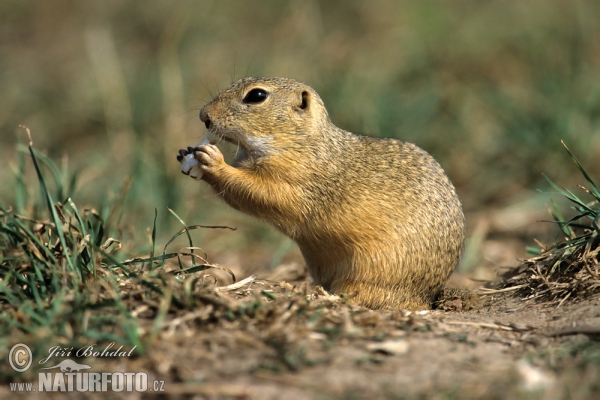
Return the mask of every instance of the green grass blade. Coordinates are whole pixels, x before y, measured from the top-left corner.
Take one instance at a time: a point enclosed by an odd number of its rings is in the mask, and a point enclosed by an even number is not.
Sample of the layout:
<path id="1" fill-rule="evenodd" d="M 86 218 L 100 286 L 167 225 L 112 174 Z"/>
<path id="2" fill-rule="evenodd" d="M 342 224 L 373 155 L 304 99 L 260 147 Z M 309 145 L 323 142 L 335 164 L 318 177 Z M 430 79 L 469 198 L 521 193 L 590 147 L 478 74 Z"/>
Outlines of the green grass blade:
<path id="1" fill-rule="evenodd" d="M 156 237 L 156 225 L 158 213 L 157 208 L 155 208 L 155 213 L 154 217 L 152 233 L 151 238 L 151 248 L 150 261 L 149 268 L 150 270 L 154 269 L 154 261 Z"/>
<path id="2" fill-rule="evenodd" d="M 584 177 L 587 180 L 591 187 L 591 191 L 594 197 L 599 201 L 600 201 L 600 191 L 594 182 L 587 173 L 585 169 L 583 167 L 579 162 L 578 160 L 568 148 L 562 139 L 561 142 L 563 146 L 570 156 L 573 161 Z"/>
<path id="3" fill-rule="evenodd" d="M 76 219 L 77 219 L 82 236 L 86 236 L 88 232 L 87 231 L 86 226 L 83 221 L 83 220 L 80 215 L 77 207 L 71 198 L 67 198 L 67 204 L 68 204 L 75 215 Z"/>
<path id="4" fill-rule="evenodd" d="M 16 210 L 17 214 L 25 214 L 25 206 L 27 202 L 28 192 L 25 183 L 26 163 L 25 156 L 25 152 L 18 152 L 17 161 L 18 165 L 17 169 L 15 191 L 15 198 Z"/>
<path id="5" fill-rule="evenodd" d="M 187 232 L 192 230 L 204 228 L 207 229 L 227 229 L 235 231 L 238 228 L 234 228 L 226 226 L 217 226 L 195 225 L 190 225 L 179 231 L 170 238 L 170 239 L 165 246 L 164 250 L 166 253 L 166 248 L 178 237 Z M 191 245 L 191 241 L 190 244 Z"/>
<path id="6" fill-rule="evenodd" d="M 171 208 L 168 208 L 169 212 L 184 226 L 183 230 L 186 234 L 188 239 L 189 247 L 193 247 L 193 244 L 192 239 L 186 224 Z M 179 235 L 175 234 L 177 235 L 173 237 L 168 241 L 163 250 L 163 254 L 167 253 L 166 252 L 167 246 Z M 190 256 L 192 264 L 194 267 L 196 265 L 195 261 L 195 257 L 191 256 Z M 191 249 L 191 253 L 193 254 L 193 249 Z"/>
<path id="7" fill-rule="evenodd" d="M 75 215 L 76 220 L 77 219 L 80 231 L 83 239 L 88 235 L 87 227 L 82 218 L 79 212 L 77 207 L 71 198 L 67 198 L 67 203 Z M 94 262 L 94 246 L 87 245 L 85 250 L 89 251 L 89 256 L 87 259 L 81 256 L 81 261 L 86 267 L 95 276 L 96 272 Z M 90 241 L 95 242 L 94 238 L 90 236 Z"/>
<path id="8" fill-rule="evenodd" d="M 127 265 L 146 264 L 155 261 L 162 261 L 179 256 L 180 253 L 168 253 L 162 255 L 151 257 L 144 257 L 138 258 L 138 257 L 124 261 L 120 261 L 110 265 L 106 267 L 110 269 Z"/>
<path id="9" fill-rule="evenodd" d="M 28 228 L 21 223 L 21 221 L 15 218 L 12 221 L 15 225 L 19 227 L 21 232 L 24 234 L 36 244 L 38 249 L 43 251 L 43 253 L 47 255 L 50 261 L 58 265 L 58 261 L 54 255 L 47 246 L 46 246 L 40 241 L 36 235 L 31 232 Z"/>
<path id="10" fill-rule="evenodd" d="M 205 270 L 214 268 L 214 266 L 212 265 L 203 264 L 201 265 L 195 265 L 195 266 L 178 270 L 171 271 L 171 273 L 176 274 L 184 273 L 187 274 L 204 271 Z"/>
<path id="11" fill-rule="evenodd" d="M 75 270 L 74 264 L 69 253 L 69 247 L 66 241 L 63 230 L 63 225 L 58 216 L 55 207 L 55 205 L 48 190 L 32 147 L 30 144 L 29 148 L 30 154 L 44 195 L 46 200 L 48 209 L 51 215 L 56 228 L 56 232 L 63 248 L 63 254 L 70 269 L 73 271 Z"/>
<path id="12" fill-rule="evenodd" d="M 42 162 L 48 169 L 51 173 L 54 179 L 56 186 L 56 197 L 62 201 L 66 197 L 63 184 L 63 175 L 59 169 L 53 161 L 49 157 L 42 153 L 32 148 L 32 146 L 29 146 L 30 152 L 35 152 L 36 162 Z M 25 151 L 24 149 L 21 151 Z"/>
<path id="13" fill-rule="evenodd" d="M 591 208 L 583 201 L 577 196 L 573 193 L 567 189 L 562 188 L 557 185 L 550 179 L 545 175 L 544 176 L 546 179 L 560 194 L 572 202 L 583 208 L 588 211 L 594 213 L 594 210 Z"/>
<path id="14" fill-rule="evenodd" d="M 45 308 L 39 292 L 38 290 L 37 283 L 31 274 L 29 277 L 29 285 L 31 288 L 32 293 L 39 312 L 44 312 Z"/>

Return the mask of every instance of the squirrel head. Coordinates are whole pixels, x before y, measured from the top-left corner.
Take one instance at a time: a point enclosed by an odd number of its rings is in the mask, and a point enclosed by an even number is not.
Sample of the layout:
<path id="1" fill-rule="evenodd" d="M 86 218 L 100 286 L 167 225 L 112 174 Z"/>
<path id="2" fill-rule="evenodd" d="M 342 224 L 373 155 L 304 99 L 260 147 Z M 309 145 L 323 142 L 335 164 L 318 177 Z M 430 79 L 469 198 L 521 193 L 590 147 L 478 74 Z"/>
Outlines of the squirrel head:
<path id="1" fill-rule="evenodd" d="M 330 121 L 320 96 L 309 86 L 291 79 L 283 78 L 249 78 L 239 80 L 220 93 L 200 110 L 200 118 L 210 132 L 222 139 L 238 146 L 236 161 L 238 164 L 248 160 L 256 161 L 283 152 L 305 151 L 307 147 L 313 140 L 321 140 L 320 133 L 325 131 L 318 126 Z"/>

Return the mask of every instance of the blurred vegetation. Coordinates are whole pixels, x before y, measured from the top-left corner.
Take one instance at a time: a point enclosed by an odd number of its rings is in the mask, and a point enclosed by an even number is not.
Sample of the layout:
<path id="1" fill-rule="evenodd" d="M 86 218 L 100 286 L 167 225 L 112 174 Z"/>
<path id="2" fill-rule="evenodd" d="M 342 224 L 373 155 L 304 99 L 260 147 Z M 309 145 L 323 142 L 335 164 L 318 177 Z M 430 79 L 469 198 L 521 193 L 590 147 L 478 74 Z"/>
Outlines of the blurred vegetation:
<path id="1" fill-rule="evenodd" d="M 600 165 L 592 163 L 600 145 L 600 1 L 459 2 L 333 1 L 124 1 L 80 2 L 57 0 L 43 2 L 11 0 L 0 2 L 0 158 L 5 166 L 0 176 L 1 204 L 14 205 L 19 201 L 14 189 L 17 178 L 17 142 L 26 140 L 19 123 L 31 128 L 35 146 L 57 161 L 63 159 L 63 170 L 78 171 L 59 202 L 75 194 L 78 204 L 108 209 L 116 200 L 124 202 L 120 237 L 141 236 L 152 226 L 155 208 L 159 209 L 158 232 L 172 232 L 180 223 L 166 210 L 169 206 L 189 224 L 232 225 L 241 228 L 236 232 L 203 232 L 199 242 L 217 254 L 232 246 L 250 253 L 272 254 L 289 247 L 289 242 L 271 229 L 227 208 L 206 187 L 181 176 L 175 156 L 178 149 L 197 142 L 206 132 L 196 115 L 205 102 L 235 79 L 246 75 L 285 76 L 306 82 L 321 94 L 335 124 L 347 130 L 379 136 L 393 136 L 411 141 L 431 152 L 449 173 L 468 211 L 507 204 L 520 196 L 533 194 L 535 188 L 549 189 L 542 172 L 562 184 L 579 171 L 564 168 L 561 138 L 596 177 L 600 172 Z"/>

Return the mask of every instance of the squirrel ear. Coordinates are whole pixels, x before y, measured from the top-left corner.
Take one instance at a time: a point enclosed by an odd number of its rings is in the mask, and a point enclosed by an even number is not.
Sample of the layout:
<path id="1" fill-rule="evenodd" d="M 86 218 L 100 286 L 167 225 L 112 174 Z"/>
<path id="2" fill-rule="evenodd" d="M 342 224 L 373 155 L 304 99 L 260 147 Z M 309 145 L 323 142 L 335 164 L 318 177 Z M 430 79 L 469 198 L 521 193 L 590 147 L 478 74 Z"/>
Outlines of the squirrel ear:
<path id="1" fill-rule="evenodd" d="M 301 100 L 300 104 L 297 105 L 297 108 L 301 110 L 306 110 L 308 107 L 309 106 L 310 94 L 307 90 L 303 90 L 301 93 Z"/>

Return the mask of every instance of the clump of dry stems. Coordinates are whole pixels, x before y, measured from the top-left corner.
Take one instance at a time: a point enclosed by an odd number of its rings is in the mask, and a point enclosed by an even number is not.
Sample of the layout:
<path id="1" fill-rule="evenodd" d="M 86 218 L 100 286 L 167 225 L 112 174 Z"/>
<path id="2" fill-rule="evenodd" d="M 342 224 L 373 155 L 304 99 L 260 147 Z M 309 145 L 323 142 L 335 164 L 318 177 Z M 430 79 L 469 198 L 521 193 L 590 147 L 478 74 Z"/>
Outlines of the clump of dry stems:
<path id="1" fill-rule="evenodd" d="M 587 182 L 587 186 L 578 186 L 591 199 L 587 201 L 583 200 L 570 190 L 559 187 L 549 179 L 550 184 L 562 195 L 574 204 L 575 215 L 569 219 L 564 218 L 556 205 L 552 203 L 550 213 L 564 235 L 564 240 L 548 247 L 542 246 L 537 255 L 526 260 L 519 266 L 502 275 L 502 279 L 491 284 L 492 292 L 511 292 L 523 299 L 531 299 L 542 302 L 549 302 L 558 306 L 569 299 L 574 300 L 600 293 L 600 190 L 576 158 L 563 142 L 564 147 Z"/>

